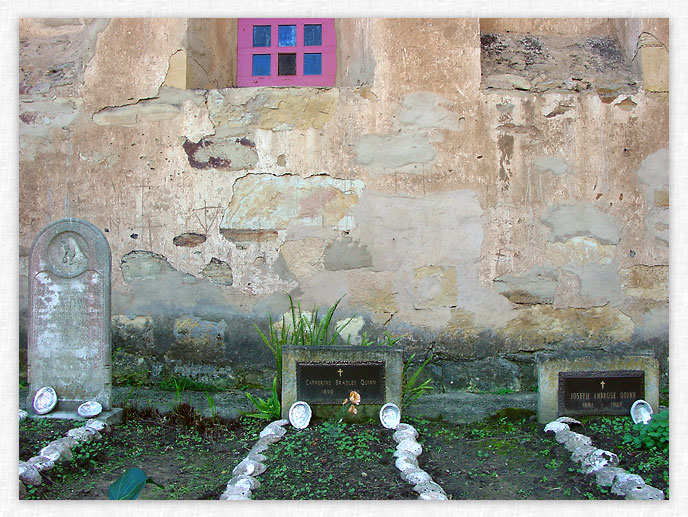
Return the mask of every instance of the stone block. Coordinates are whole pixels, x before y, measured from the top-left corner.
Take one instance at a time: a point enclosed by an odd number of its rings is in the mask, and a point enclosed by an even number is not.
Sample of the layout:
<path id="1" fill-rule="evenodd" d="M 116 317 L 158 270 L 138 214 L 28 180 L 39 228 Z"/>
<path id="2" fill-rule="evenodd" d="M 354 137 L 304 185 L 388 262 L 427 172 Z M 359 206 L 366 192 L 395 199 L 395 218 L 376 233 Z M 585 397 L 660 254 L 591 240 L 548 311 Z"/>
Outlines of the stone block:
<path id="1" fill-rule="evenodd" d="M 669 301 L 669 266 L 665 265 L 652 266 L 638 265 L 619 270 L 619 274 L 623 290 L 626 295 L 635 298 L 641 298 L 659 301 Z"/>
<path id="2" fill-rule="evenodd" d="M 107 410 L 110 405 L 111 383 L 111 342 L 110 287 L 111 253 L 108 242 L 100 230 L 89 222 L 77 219 L 62 219 L 49 225 L 38 234 L 31 249 L 29 278 L 28 383 L 27 407 L 33 413 L 33 399 L 39 389 L 48 385 L 56 391 L 58 399 L 57 410 L 73 410 L 86 401 L 96 400 Z"/>
<path id="3" fill-rule="evenodd" d="M 355 143 L 356 151 L 356 163 L 382 169 L 393 169 L 416 163 L 428 163 L 435 159 L 436 153 L 427 136 L 414 131 L 413 133 L 388 134 L 370 134 L 364 135 Z"/>
<path id="4" fill-rule="evenodd" d="M 665 47 L 659 44 L 655 45 L 644 45 L 641 43 L 638 53 L 643 82 L 643 88 L 649 92 L 669 92 L 669 52 Z"/>
<path id="5" fill-rule="evenodd" d="M 200 275 L 211 280 L 209 281 L 224 286 L 231 286 L 233 283 L 233 275 L 231 266 L 226 262 L 216 258 L 212 257 L 210 262 L 201 270 Z"/>
<path id="6" fill-rule="evenodd" d="M 644 375 L 644 394 L 638 397 L 647 401 L 652 407 L 654 411 L 658 411 L 659 403 L 659 370 L 657 358 L 647 355 L 627 355 L 609 354 L 602 352 L 586 351 L 565 353 L 547 353 L 539 354 L 537 359 L 538 371 L 538 421 L 542 423 L 550 422 L 564 413 L 563 399 L 560 395 L 560 373 L 565 372 L 609 372 L 609 377 L 614 377 L 614 372 L 637 371 L 642 371 Z M 600 381 L 604 380 L 603 376 Z"/>
<path id="7" fill-rule="evenodd" d="M 474 389 L 487 392 L 503 389 L 520 390 L 520 373 L 518 367 L 509 361 L 501 358 L 490 357 L 483 360 L 460 362 L 445 362 L 442 366 L 440 382 L 445 390 L 459 390 Z"/>
<path id="8" fill-rule="evenodd" d="M 176 52 L 170 57 L 168 70 L 163 84 L 166 86 L 181 89 L 186 89 L 187 79 L 187 55 L 186 50 L 182 49 Z"/>
<path id="9" fill-rule="evenodd" d="M 603 244 L 617 244 L 620 240 L 620 230 L 618 221 L 612 215 L 604 213 L 592 204 L 579 204 L 577 205 L 560 205 L 550 208 L 541 218 L 542 222 L 551 229 L 550 241 L 557 242 L 563 242 L 574 237 L 591 237 Z"/>
<path id="10" fill-rule="evenodd" d="M 237 180 L 234 185 L 232 200 L 224 213 L 220 226 L 220 231 L 273 232 L 276 238 L 276 230 L 283 230 L 290 226 L 313 227 L 337 227 L 345 225 L 364 188 L 363 182 L 359 180 L 342 180 L 324 176 L 314 176 L 307 178 L 295 176 L 247 175 Z"/>
<path id="11" fill-rule="evenodd" d="M 203 320 L 199 317 L 187 316 L 175 319 L 174 335 L 175 339 L 167 353 L 167 357 L 174 360 L 182 360 L 186 363 L 199 364 L 214 364 L 223 362 L 225 345 L 224 336 L 227 325 L 223 319 L 218 322 Z"/>
<path id="12" fill-rule="evenodd" d="M 527 273 L 519 276 L 503 275 L 496 278 L 493 283 L 496 291 L 509 299 L 512 303 L 525 304 L 552 304 L 555 296 L 558 284 L 558 272 L 553 268 L 536 268 Z"/>
<path id="13" fill-rule="evenodd" d="M 330 243 L 324 250 L 324 266 L 326 270 L 333 271 L 356 269 L 368 267 L 372 266 L 372 258 L 370 252 L 365 244 L 353 241 L 350 237 L 346 236 Z"/>
<path id="14" fill-rule="evenodd" d="M 197 142 L 193 142 L 187 139 L 183 144 L 184 151 L 186 152 L 189 164 L 196 169 L 210 169 L 232 171 L 247 170 L 255 168 L 259 158 L 254 143 L 246 138 L 238 138 L 230 137 L 226 138 L 210 137 L 204 137 Z"/>
<path id="15" fill-rule="evenodd" d="M 378 418 L 379 411 L 383 404 L 391 402 L 401 408 L 401 388 L 403 363 L 401 349 L 384 346 L 289 346 L 282 349 L 282 417 L 287 419 L 290 406 L 298 400 L 307 402 L 311 407 L 314 418 L 325 418 L 337 416 L 341 410 L 342 403 L 353 389 L 361 395 L 361 402 L 357 409 L 357 418 Z M 317 380 L 312 373 L 317 370 L 308 370 L 308 366 L 325 367 L 317 375 Z M 363 368 L 369 369 L 375 373 L 375 380 L 368 373 L 362 375 Z M 382 374 L 381 378 L 377 377 L 378 373 Z"/>
<path id="16" fill-rule="evenodd" d="M 421 267 L 414 269 L 413 288 L 414 309 L 429 309 L 435 307 L 449 307 L 457 305 L 458 291 L 456 273 L 456 268 L 449 266 L 439 266 L 432 265 Z"/>
<path id="17" fill-rule="evenodd" d="M 164 256 L 149 251 L 135 250 L 125 255 L 121 260 L 121 269 L 123 278 L 125 282 L 130 283 L 139 280 L 153 279 L 163 274 L 176 272 L 176 268 L 172 267 Z"/>
<path id="18" fill-rule="evenodd" d="M 654 202 L 655 206 L 662 208 L 669 208 L 670 204 L 670 195 L 667 189 L 654 190 Z"/>
<path id="19" fill-rule="evenodd" d="M 271 130 L 286 130 L 316 128 L 322 128 L 335 114 L 339 99 L 339 90 L 335 88 L 310 88 L 306 87 L 274 88 L 240 88 L 220 90 L 213 90 L 209 96 L 210 117 L 219 132 L 235 128 L 252 127 Z"/>

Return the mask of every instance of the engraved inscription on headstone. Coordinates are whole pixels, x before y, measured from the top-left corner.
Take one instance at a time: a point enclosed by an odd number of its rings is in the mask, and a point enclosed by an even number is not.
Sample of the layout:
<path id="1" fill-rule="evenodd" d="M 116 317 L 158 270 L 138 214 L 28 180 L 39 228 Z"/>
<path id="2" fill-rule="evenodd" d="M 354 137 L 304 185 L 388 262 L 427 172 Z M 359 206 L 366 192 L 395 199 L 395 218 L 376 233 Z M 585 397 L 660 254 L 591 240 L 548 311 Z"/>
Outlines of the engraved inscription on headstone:
<path id="1" fill-rule="evenodd" d="M 111 258 L 109 245 L 100 230 L 86 221 L 75 219 L 62 219 L 49 225 L 36 237 L 31 250 L 29 270 L 28 369 L 29 394 L 28 399 L 29 408 L 37 390 L 45 386 L 54 388 L 58 397 L 57 409 L 73 410 L 88 400 L 98 401 L 105 409 L 109 408 L 111 388 L 110 293 L 110 276 Z"/>
<path id="2" fill-rule="evenodd" d="M 341 411 L 343 402 L 353 390 L 358 392 L 361 398 L 355 418 L 378 418 L 378 413 L 383 404 L 391 402 L 400 407 L 403 369 L 403 349 L 386 346 L 285 346 L 282 350 L 282 414 L 285 419 L 289 408 L 296 401 L 306 401 L 311 407 L 314 419 L 328 419 L 336 417 Z"/>
<path id="3" fill-rule="evenodd" d="M 349 396 L 351 391 L 357 391 L 366 404 L 385 403 L 385 362 L 378 362 L 340 362 L 320 363 L 296 362 L 296 371 L 297 399 L 306 401 L 310 404 L 335 404 L 340 403 Z"/>
<path id="4" fill-rule="evenodd" d="M 643 370 L 626 370 L 624 371 L 579 371 L 559 372 L 559 413 L 576 415 L 595 414 L 623 415 L 628 414 L 632 405 L 637 400 L 645 397 L 645 375 Z"/>

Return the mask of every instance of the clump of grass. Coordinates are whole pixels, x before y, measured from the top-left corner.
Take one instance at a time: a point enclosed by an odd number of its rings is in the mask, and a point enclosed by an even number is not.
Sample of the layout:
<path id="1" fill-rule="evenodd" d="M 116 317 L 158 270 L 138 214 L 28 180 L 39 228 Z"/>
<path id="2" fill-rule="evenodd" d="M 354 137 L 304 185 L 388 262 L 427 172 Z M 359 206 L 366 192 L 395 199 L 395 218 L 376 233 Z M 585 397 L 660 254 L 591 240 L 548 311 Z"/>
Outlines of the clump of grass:
<path id="1" fill-rule="evenodd" d="M 247 392 L 245 394 L 256 410 L 254 413 L 241 413 L 245 416 L 258 419 L 273 420 L 281 418 L 281 404 L 277 389 L 277 380 L 276 376 L 273 380 L 272 392 L 270 397 L 264 400 L 264 399 L 254 396 Z"/>
<path id="2" fill-rule="evenodd" d="M 417 401 L 419 397 L 435 389 L 431 384 L 431 379 L 427 379 L 422 383 L 418 385 L 418 379 L 423 370 L 430 362 L 432 358 L 432 353 L 419 365 L 413 373 L 410 373 L 411 364 L 416 354 L 412 354 L 403 367 L 402 378 L 402 408 L 407 408 Z"/>

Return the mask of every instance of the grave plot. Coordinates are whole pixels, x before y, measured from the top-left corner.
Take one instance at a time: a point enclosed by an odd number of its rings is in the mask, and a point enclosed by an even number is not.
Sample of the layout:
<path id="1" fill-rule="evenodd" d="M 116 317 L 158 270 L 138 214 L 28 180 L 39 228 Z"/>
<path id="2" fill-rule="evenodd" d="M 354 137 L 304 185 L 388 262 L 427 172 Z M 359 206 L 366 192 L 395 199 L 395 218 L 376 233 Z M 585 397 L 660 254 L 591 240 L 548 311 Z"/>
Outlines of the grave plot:
<path id="1" fill-rule="evenodd" d="M 74 450 L 72 459 L 59 464 L 45 475 L 40 486 L 27 486 L 27 499 L 107 499 L 107 488 L 128 468 L 139 467 L 164 488 L 147 484 L 138 499 L 197 499 L 218 500 L 226 490 L 233 471 L 255 445 L 267 422 L 246 418 L 214 424 L 187 409 L 162 415 L 151 410 L 125 411 L 125 419 L 101 439 Z M 568 451 L 544 432 L 532 413 L 505 412 L 477 423 L 454 425 L 420 419 L 403 419 L 415 427 L 422 452 L 417 458 L 418 463 L 444 491 L 449 499 L 622 499 L 595 483 L 595 477 L 582 474 Z M 264 451 L 266 469 L 258 477 L 260 485 L 251 495 L 251 499 L 417 499 L 418 495 L 396 468 L 394 431 L 382 427 L 379 422 L 338 425 L 331 421 L 315 421 L 302 431 L 286 425 L 283 437 Z M 619 466 L 628 472 L 638 474 L 668 496 L 668 456 L 624 444 L 624 436 L 633 431 L 629 417 L 582 417 L 582 431 L 599 447 L 612 451 L 619 456 Z M 26 461 L 48 443 L 65 435 L 75 424 L 69 420 L 25 419 L 19 425 L 19 459 Z"/>

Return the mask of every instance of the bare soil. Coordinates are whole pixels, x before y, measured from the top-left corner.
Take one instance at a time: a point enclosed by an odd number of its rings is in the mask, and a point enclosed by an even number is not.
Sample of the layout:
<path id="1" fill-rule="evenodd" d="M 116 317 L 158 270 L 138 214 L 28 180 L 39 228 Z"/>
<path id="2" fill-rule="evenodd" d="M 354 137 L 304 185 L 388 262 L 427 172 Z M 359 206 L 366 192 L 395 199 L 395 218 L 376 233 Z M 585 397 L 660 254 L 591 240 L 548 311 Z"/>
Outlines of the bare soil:
<path id="1" fill-rule="evenodd" d="M 74 450 L 74 458 L 45 473 L 43 485 L 29 488 L 28 499 L 107 499 L 107 488 L 129 467 L 140 467 L 164 489 L 149 483 L 142 492 L 139 499 L 219 499 L 236 466 L 256 442 L 260 431 L 267 422 L 244 418 L 232 420 L 202 418 L 186 403 L 164 416 L 154 410 L 125 410 L 125 420 L 99 441 L 83 445 Z M 523 410 L 510 410 L 475 424 L 454 425 L 418 419 L 407 420 L 419 431 L 418 442 L 424 447 L 418 462 L 446 492 L 449 499 L 619 499 L 594 484 L 594 477 L 581 474 L 567 451 L 550 436 L 546 435 L 531 413 Z M 393 455 L 396 445 L 390 431 L 375 423 L 337 425 L 333 422 L 314 422 L 306 429 L 300 431 L 286 425 L 287 434 L 265 452 L 267 470 L 258 477 L 262 485 L 252 494 L 255 499 L 417 499 L 412 487 L 403 481 L 395 467 Z M 591 437 L 594 445 L 615 452 L 620 456 L 622 468 L 640 474 L 654 486 L 668 492 L 668 465 L 647 451 L 636 451 L 621 446 L 624 432 L 630 428 L 626 417 L 608 418 L 587 419 L 580 431 Z M 26 419 L 20 423 L 19 458 L 26 461 L 49 442 L 62 436 L 78 423 L 69 421 Z"/>

